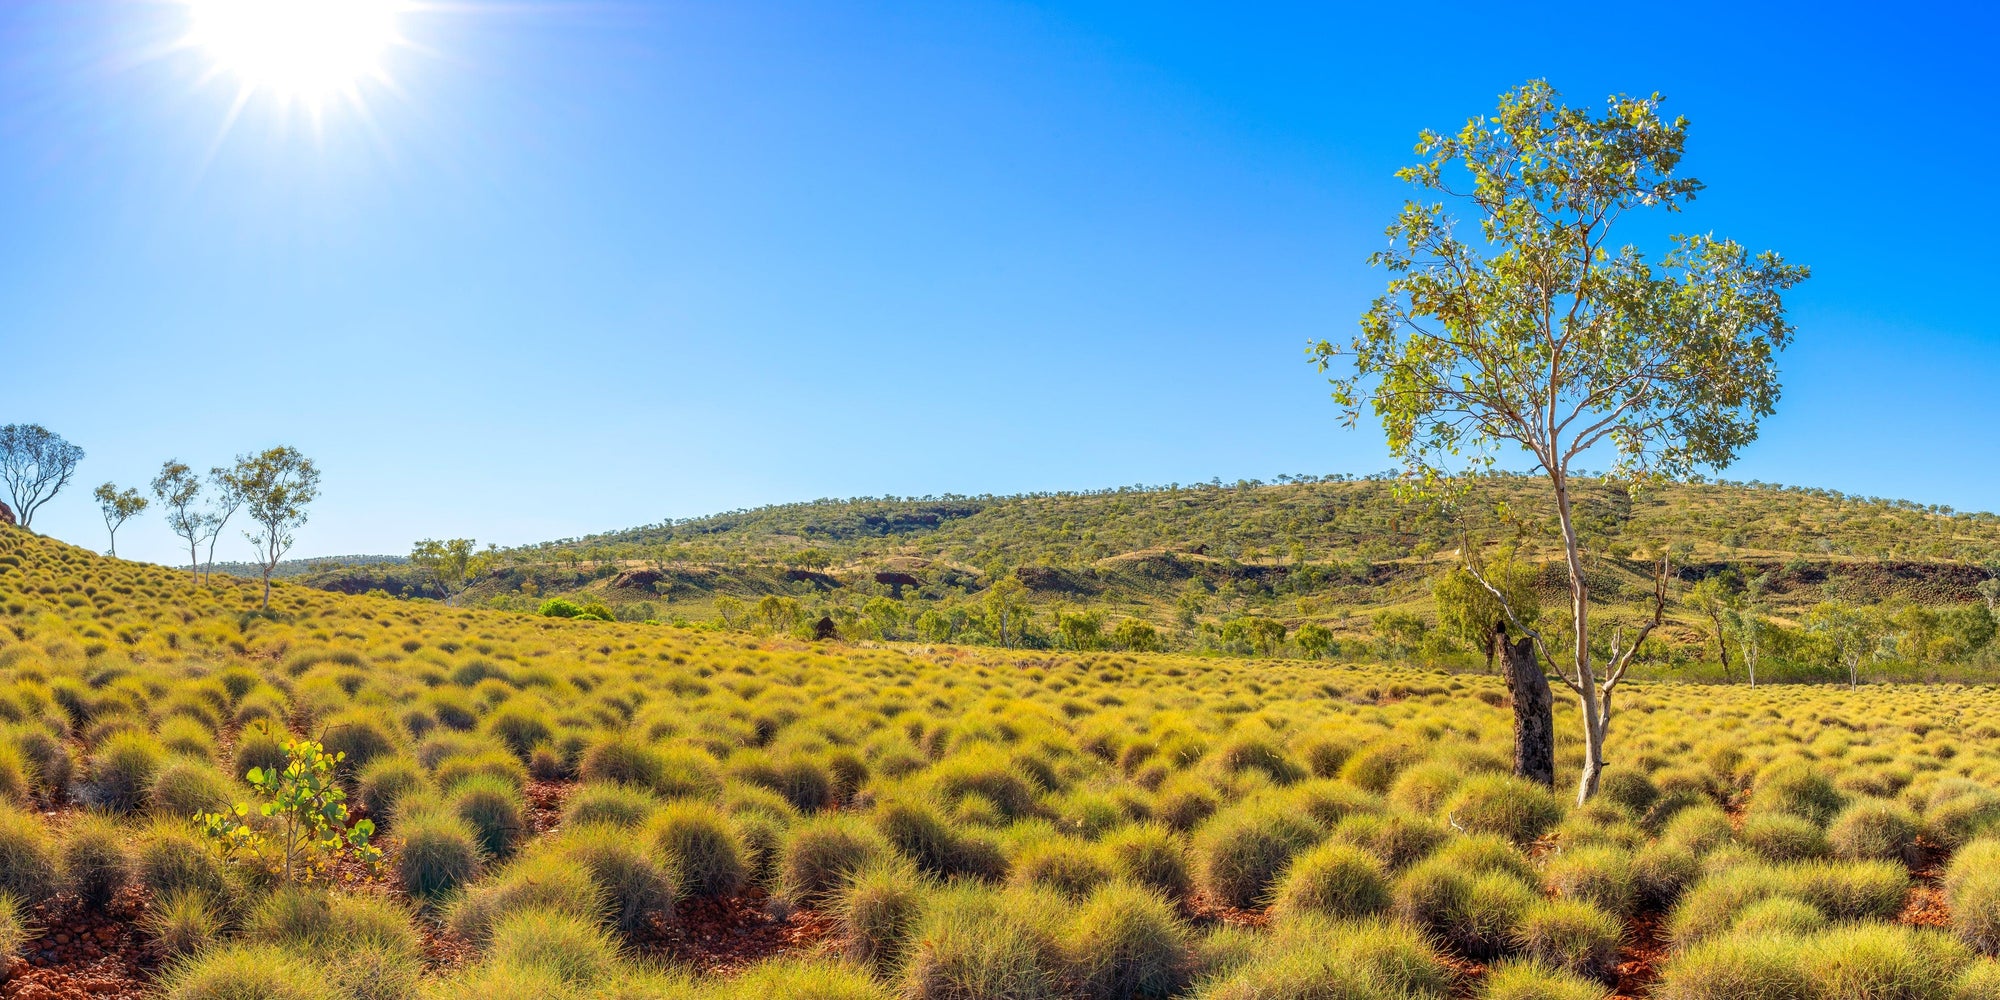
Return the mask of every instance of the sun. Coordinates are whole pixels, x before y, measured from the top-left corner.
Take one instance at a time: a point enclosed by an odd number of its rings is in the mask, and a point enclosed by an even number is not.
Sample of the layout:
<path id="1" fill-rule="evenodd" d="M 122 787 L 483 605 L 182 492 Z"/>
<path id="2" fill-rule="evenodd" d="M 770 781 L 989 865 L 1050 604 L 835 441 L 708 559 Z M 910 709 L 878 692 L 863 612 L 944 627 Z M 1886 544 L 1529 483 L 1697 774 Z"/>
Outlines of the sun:
<path id="1" fill-rule="evenodd" d="M 188 44 L 207 52 L 218 72 L 234 76 L 245 90 L 267 91 L 282 99 L 317 103 L 337 93 L 353 91 L 364 80 L 383 77 L 383 57 L 399 40 L 398 19 L 406 4 L 395 0 L 185 0 L 189 17 Z"/>

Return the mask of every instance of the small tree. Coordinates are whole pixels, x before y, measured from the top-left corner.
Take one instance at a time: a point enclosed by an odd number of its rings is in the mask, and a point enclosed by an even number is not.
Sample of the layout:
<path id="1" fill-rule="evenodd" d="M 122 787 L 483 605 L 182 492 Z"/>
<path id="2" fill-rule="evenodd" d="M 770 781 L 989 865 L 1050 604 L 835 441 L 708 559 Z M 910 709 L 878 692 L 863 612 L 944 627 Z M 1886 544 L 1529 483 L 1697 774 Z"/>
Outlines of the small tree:
<path id="1" fill-rule="evenodd" d="M 1011 648 L 1020 640 L 1020 633 L 1030 613 L 1026 600 L 1027 588 L 1012 573 L 999 576 L 987 590 L 982 600 L 985 619 L 989 628 L 997 632 L 997 637 L 1003 646 Z"/>
<path id="2" fill-rule="evenodd" d="M 234 470 L 221 467 L 212 467 L 209 478 L 213 499 L 204 516 L 204 539 L 207 547 L 203 574 L 205 580 L 212 582 L 212 572 L 216 542 L 229 521 L 246 500 L 242 485 L 236 481 Z"/>
<path id="3" fill-rule="evenodd" d="M 209 524 L 204 514 L 195 508 L 201 492 L 201 482 L 187 465 L 174 459 L 170 459 L 163 463 L 161 470 L 151 482 L 151 490 L 163 509 L 170 529 L 189 544 L 190 552 L 190 568 L 194 583 L 200 583 L 199 543 Z"/>
<path id="4" fill-rule="evenodd" d="M 1503 639 L 1509 637 L 1510 615 L 1517 624 L 1511 638 L 1524 637 L 1518 628 L 1535 626 L 1540 617 L 1540 600 L 1535 588 L 1535 569 L 1508 559 L 1483 567 L 1479 573 L 1463 564 L 1441 574 L 1432 582 L 1432 592 L 1437 608 L 1439 630 L 1454 642 L 1484 654 L 1489 673 Z M 1501 596 L 1487 589 L 1489 583 Z"/>
<path id="5" fill-rule="evenodd" d="M 1684 592 L 1681 600 L 1685 608 L 1707 620 L 1717 643 L 1719 659 L 1725 680 L 1731 679 L 1727 622 L 1735 597 L 1723 576 L 1710 576 L 1702 579 Z"/>
<path id="6" fill-rule="evenodd" d="M 471 581 L 483 575 L 496 557 L 497 550 L 490 546 L 488 552 L 482 553 L 475 551 L 475 539 L 461 538 L 441 541 L 426 539 L 415 544 L 410 558 L 438 587 L 445 594 L 447 604 L 454 603 L 457 595 L 464 591 Z"/>
<path id="7" fill-rule="evenodd" d="M 109 555 L 116 558 L 115 533 L 122 524 L 148 507 L 148 501 L 136 489 L 128 488 L 121 492 L 113 483 L 107 482 L 96 488 L 93 495 L 98 502 L 109 533 Z"/>
<path id="8" fill-rule="evenodd" d="M 320 473 L 311 461 L 289 446 L 281 446 L 253 455 L 239 457 L 230 474 L 257 529 L 244 535 L 258 549 L 263 587 L 262 607 L 268 611 L 271 576 L 280 560 L 295 542 L 293 532 L 307 521 L 306 509 L 318 496 Z"/>
<path id="9" fill-rule="evenodd" d="M 0 427 L 0 482 L 6 485 L 20 527 L 29 528 L 36 511 L 60 492 L 70 481 L 77 465 L 85 456 L 83 449 L 68 442 L 60 436 L 37 424 L 12 424 Z"/>
<path id="10" fill-rule="evenodd" d="M 344 791 L 336 775 L 345 753 L 327 753 L 320 742 L 301 739 L 284 743 L 288 761 L 283 768 L 250 768 L 244 779 L 264 800 L 255 811 L 269 822 L 259 824 L 250 819 L 251 807 L 241 802 L 222 812 L 197 814 L 193 819 L 227 862 L 253 866 L 290 882 L 307 882 L 324 875 L 332 861 L 344 855 L 373 866 L 383 855 L 371 842 L 375 824 L 366 818 L 349 825 Z"/>
<path id="11" fill-rule="evenodd" d="M 1503 445 L 1521 448 L 1547 482 L 1568 571 L 1571 639 L 1567 664 L 1558 665 L 1537 630 L 1522 630 L 1578 700 L 1584 739 L 1578 801 L 1593 795 L 1602 771 L 1611 692 L 1663 611 L 1659 605 L 1628 646 L 1621 636 L 1605 662 L 1594 661 L 1584 551 L 1573 515 L 1573 462 L 1601 451 L 1615 452 L 1614 472 L 1634 483 L 1728 465 L 1773 408 L 1779 393 L 1774 357 L 1792 338 L 1780 294 L 1806 277 L 1806 270 L 1713 236 L 1676 236 L 1657 263 L 1635 246 L 1610 242 L 1618 223 L 1643 208 L 1676 211 L 1702 188 L 1698 181 L 1677 175 L 1685 144 L 1687 121 L 1660 117 L 1660 98 L 1613 97 L 1602 114 L 1564 106 L 1548 83 L 1535 81 L 1502 96 L 1496 115 L 1471 119 L 1453 136 L 1424 131 L 1417 148 L 1424 161 L 1397 174 L 1428 194 L 1458 199 L 1477 215 L 1478 232 L 1464 234 L 1442 201 L 1408 202 L 1388 232 L 1390 246 L 1370 259 L 1395 275 L 1346 346 L 1322 340 L 1310 349 L 1322 371 L 1337 362 L 1347 370 L 1331 380 L 1350 427 L 1366 405 L 1380 421 L 1392 453 L 1405 462 L 1415 489 L 1445 491 L 1460 474 L 1493 466 Z M 1664 598 L 1666 559 L 1655 591 Z"/>

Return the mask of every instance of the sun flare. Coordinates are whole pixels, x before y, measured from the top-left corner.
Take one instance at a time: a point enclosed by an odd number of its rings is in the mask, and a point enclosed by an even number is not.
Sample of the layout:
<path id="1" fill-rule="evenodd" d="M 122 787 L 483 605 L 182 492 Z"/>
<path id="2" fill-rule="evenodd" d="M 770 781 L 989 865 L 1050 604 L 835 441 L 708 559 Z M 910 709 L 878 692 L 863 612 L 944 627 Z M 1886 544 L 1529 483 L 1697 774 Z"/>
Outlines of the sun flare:
<path id="1" fill-rule="evenodd" d="M 268 91 L 284 99 L 316 102 L 338 92 L 350 90 L 367 78 L 381 76 L 383 55 L 398 41 L 398 16 L 404 4 L 394 0 L 186 0 L 190 18 L 189 43 L 209 54 L 217 70 L 234 76 L 245 89 Z"/>

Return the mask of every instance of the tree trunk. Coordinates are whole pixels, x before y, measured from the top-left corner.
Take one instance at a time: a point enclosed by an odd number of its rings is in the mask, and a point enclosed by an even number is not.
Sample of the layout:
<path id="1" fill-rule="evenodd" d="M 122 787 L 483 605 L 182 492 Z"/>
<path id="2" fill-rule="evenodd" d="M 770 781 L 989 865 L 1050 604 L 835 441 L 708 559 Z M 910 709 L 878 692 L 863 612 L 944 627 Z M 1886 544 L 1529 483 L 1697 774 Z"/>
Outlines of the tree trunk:
<path id="1" fill-rule="evenodd" d="M 1513 701 L 1514 723 L 1514 774 L 1549 788 L 1554 787 L 1554 742 L 1551 687 L 1537 656 L 1531 637 L 1509 642 L 1503 628 L 1496 624 L 1488 654 L 1497 648 L 1503 665 L 1503 675 Z"/>
<path id="2" fill-rule="evenodd" d="M 1571 680 L 1574 685 L 1585 730 L 1585 759 L 1579 780 L 1577 801 L 1580 806 L 1595 793 L 1604 764 L 1603 751 L 1605 723 L 1598 706 L 1598 691 L 1590 656 L 1588 625 L 1587 582 L 1581 560 L 1580 545 L 1575 532 L 1566 480 L 1558 475 L 1555 480 L 1557 508 L 1569 576 L 1573 621 L 1574 665 L 1575 675 Z"/>

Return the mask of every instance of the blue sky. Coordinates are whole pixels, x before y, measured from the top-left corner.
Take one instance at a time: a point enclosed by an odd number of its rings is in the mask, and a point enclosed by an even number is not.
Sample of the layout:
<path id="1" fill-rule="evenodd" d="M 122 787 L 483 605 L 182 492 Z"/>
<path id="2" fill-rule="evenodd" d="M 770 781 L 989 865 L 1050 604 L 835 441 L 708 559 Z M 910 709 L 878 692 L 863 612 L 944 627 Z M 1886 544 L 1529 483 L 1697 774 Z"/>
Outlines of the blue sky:
<path id="1" fill-rule="evenodd" d="M 320 461 L 326 488 L 295 553 L 398 552 L 428 534 L 518 543 L 790 499 L 845 495 L 1004 492 L 1386 468 L 1378 435 L 1344 430 L 1302 350 L 1309 339 L 1346 335 L 1384 279 L 1363 263 L 1405 194 L 1393 177 L 1420 127 L 1453 128 L 1525 78 L 1546 77 L 1577 102 L 1656 89 L 1693 122 L 1688 169 L 1710 186 L 1681 222 L 1810 264 L 1816 276 L 1791 299 L 1800 338 L 1785 358 L 1781 412 L 1729 474 L 1991 510 L 1997 473 L 1990 392 L 2000 368 L 1989 246 L 2000 219 L 1984 182 L 2000 149 L 1990 122 L 1996 18 L 1978 6 L 1537 5 L 1531 17 L 1488 5 L 451 3 L 407 13 L 385 67 L 394 83 L 312 121 L 259 97 L 225 128 L 235 91 L 200 50 L 161 51 L 186 16 L 176 2 L 14 0 L 0 13 L 0 422 L 41 421 L 89 450 L 76 485 L 37 521 L 49 533 L 102 548 L 90 486 L 144 482 L 168 455 L 202 466 L 284 442 Z M 151 513 L 121 532 L 121 553 L 171 561 L 174 540 Z"/>

